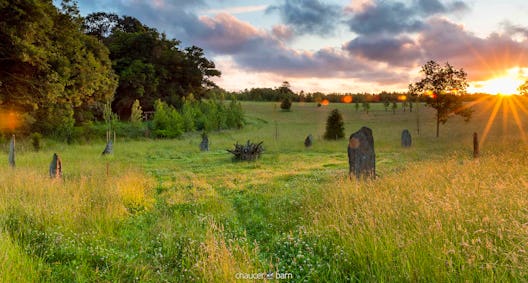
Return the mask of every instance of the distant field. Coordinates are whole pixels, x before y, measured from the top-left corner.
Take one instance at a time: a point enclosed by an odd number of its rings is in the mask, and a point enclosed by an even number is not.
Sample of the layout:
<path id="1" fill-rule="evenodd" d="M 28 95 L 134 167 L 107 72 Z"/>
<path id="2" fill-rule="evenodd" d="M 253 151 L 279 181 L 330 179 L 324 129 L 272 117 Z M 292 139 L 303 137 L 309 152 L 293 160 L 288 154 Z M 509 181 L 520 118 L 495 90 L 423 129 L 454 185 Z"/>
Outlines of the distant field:
<path id="1" fill-rule="evenodd" d="M 440 138 L 435 138 L 434 111 L 420 105 L 421 134 L 417 135 L 416 111 L 385 111 L 382 104 L 372 104 L 368 115 L 353 104 L 335 104 L 319 107 L 312 103 L 294 103 L 291 112 L 280 111 L 278 102 L 242 102 L 248 122 L 244 129 L 210 133 L 210 152 L 199 152 L 200 133 L 189 134 L 182 139 L 130 141 L 118 136 L 113 155 L 106 158 L 99 156 L 105 144 L 69 145 L 46 141 L 42 152 L 32 152 L 25 141 L 20 141 L 16 170 L 9 169 L 5 149 L 0 158 L 0 199 L 0 282 L 229 282 L 260 277 L 267 273 L 285 282 L 474 281 L 528 281 L 528 147 L 524 135 L 528 119 L 526 98 L 496 98 L 476 105 L 473 119 L 468 123 L 454 116 L 440 130 Z M 362 126 L 371 127 L 374 135 L 379 179 L 362 182 L 348 179 L 347 140 L 327 141 L 322 139 L 328 114 L 337 107 L 344 116 L 347 137 Z M 226 149 L 247 140 L 264 142 L 265 152 L 259 161 L 234 163 Z M 54 151 L 63 158 L 64 181 L 49 180 L 47 169 Z M 472 158 L 472 132 L 487 133 L 478 161 Z M 403 150 L 399 144 L 402 129 L 409 129 L 413 137 L 413 148 Z M 313 148 L 304 149 L 303 140 L 309 133 L 315 137 Z M 488 123 L 490 116 L 495 116 L 494 123 Z"/>

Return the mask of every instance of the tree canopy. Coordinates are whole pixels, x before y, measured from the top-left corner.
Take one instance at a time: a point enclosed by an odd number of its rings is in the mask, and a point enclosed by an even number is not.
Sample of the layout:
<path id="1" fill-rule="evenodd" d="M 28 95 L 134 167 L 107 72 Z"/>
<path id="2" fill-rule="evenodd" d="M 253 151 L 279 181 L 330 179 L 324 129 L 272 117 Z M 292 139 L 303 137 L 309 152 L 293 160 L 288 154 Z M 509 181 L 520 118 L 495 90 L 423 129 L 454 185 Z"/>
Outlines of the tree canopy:
<path id="1" fill-rule="evenodd" d="M 0 71 L 0 110 L 17 113 L 18 118 L 24 120 L 24 124 L 32 129 L 48 133 L 66 131 L 73 126 L 75 116 L 82 117 L 90 114 L 98 101 L 111 100 L 117 84 L 117 79 L 112 69 L 107 48 L 95 38 L 84 34 L 81 29 L 81 19 L 75 6 L 64 0 L 61 11 L 50 2 L 43 0 L 19 1 L 0 0 L 0 60 L 2 67 Z"/>
<path id="2" fill-rule="evenodd" d="M 103 118 L 104 106 L 111 102 L 112 109 L 123 119 L 129 119 L 134 101 L 139 101 L 139 107 L 145 111 L 152 111 L 158 99 L 179 109 L 185 98 L 190 95 L 198 100 L 204 96 L 209 88 L 215 87 L 212 78 L 221 74 L 215 67 L 215 63 L 206 58 L 204 50 L 196 46 L 181 48 L 178 40 L 172 39 L 132 17 L 100 12 L 81 17 L 75 1 L 63 0 L 60 8 L 54 6 L 52 1 L 44 0 L 11 1 L 0 0 L 0 116 L 15 113 L 18 125 L 23 125 L 25 130 L 67 136 L 72 132 L 74 125 Z"/>
<path id="3" fill-rule="evenodd" d="M 216 70 L 214 62 L 205 57 L 204 50 L 194 45 L 181 50 L 179 41 L 174 39 L 168 39 L 165 34 L 160 33 L 155 29 L 142 24 L 138 19 L 131 17 L 99 12 L 88 15 L 84 20 L 83 26 L 85 33 L 97 37 L 108 47 L 114 70 L 119 75 L 119 83 L 112 106 L 113 110 L 123 119 L 128 119 L 133 102 L 139 100 L 142 108 L 146 111 L 152 111 L 156 100 L 160 100 L 177 107 L 181 106 L 182 98 L 192 93 L 195 98 L 200 99 L 204 94 L 207 88 L 217 86 L 211 81 L 211 77 L 220 76 L 220 71 Z"/>
<path id="4" fill-rule="evenodd" d="M 463 100 L 461 95 L 466 93 L 466 89 L 468 85 L 467 80 L 467 75 L 463 69 L 456 69 L 448 63 L 442 66 L 434 61 L 430 61 L 422 66 L 421 71 L 424 76 L 420 81 L 409 85 L 409 93 L 412 95 L 419 95 L 426 96 L 426 104 L 436 110 L 436 136 L 439 137 L 439 127 L 440 123 L 445 124 L 451 114 L 463 116 L 466 121 L 470 119 L 473 111 L 469 108 L 463 107 Z"/>

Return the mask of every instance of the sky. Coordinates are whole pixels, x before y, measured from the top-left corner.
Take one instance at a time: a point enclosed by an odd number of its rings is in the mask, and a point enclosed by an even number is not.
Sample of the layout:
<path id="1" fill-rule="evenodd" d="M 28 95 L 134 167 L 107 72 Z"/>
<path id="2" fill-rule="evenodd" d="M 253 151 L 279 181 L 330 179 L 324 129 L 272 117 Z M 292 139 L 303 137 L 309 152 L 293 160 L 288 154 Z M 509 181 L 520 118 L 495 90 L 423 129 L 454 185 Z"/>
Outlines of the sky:
<path id="1" fill-rule="evenodd" d="M 260 1 L 224 0 L 78 0 L 81 15 L 102 11 L 131 16 L 181 42 L 183 47 L 195 45 L 205 49 L 208 58 L 212 59 L 223 75 L 214 81 L 224 89 L 234 91 L 258 87 L 277 87 L 287 80 L 294 91 L 348 93 L 390 91 L 406 91 L 408 84 L 421 79 L 420 67 L 430 60 L 443 64 L 447 62 L 457 68 L 463 68 L 468 74 L 469 92 L 512 93 L 528 76 L 528 1 L 522 0 L 501 1 L 497 0 L 264 0 Z"/>

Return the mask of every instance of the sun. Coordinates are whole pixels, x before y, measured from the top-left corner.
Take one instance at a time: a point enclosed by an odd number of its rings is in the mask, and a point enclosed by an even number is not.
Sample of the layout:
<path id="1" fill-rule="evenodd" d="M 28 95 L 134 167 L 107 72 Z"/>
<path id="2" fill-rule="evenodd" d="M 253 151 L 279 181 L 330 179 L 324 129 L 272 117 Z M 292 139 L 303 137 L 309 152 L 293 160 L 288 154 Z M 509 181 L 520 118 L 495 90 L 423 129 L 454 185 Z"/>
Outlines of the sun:
<path id="1" fill-rule="evenodd" d="M 468 90 L 471 92 L 478 92 L 498 95 L 502 95 L 506 96 L 511 95 L 518 94 L 518 87 L 523 84 L 525 80 L 522 75 L 521 68 L 513 68 L 508 70 L 505 75 L 493 78 L 485 81 L 481 81 L 475 82 L 471 84 Z"/>
<path id="2" fill-rule="evenodd" d="M 517 93 L 517 88 L 524 82 L 518 78 L 507 76 L 496 78 L 484 82 L 483 91 L 484 92 L 492 94 L 507 95 L 512 95 Z"/>

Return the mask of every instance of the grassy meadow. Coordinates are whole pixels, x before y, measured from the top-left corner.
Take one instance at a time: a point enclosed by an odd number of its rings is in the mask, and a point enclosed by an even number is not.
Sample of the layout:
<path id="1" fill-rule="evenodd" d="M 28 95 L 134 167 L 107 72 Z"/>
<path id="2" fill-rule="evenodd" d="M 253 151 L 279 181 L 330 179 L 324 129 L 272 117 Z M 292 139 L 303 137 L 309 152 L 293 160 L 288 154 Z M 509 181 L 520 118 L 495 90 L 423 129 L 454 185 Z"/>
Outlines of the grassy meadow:
<path id="1" fill-rule="evenodd" d="M 209 133 L 210 152 L 199 152 L 200 133 L 189 134 L 182 139 L 128 141 L 118 136 L 112 156 L 101 157 L 104 141 L 88 145 L 67 145 L 45 139 L 42 151 L 33 152 L 28 141 L 18 141 L 16 169 L 8 168 L 6 145 L 1 153 L 0 178 L 0 282 L 233 282 L 242 277 L 269 272 L 287 278 L 282 282 L 359 282 L 416 281 L 433 282 L 460 281 L 511 282 L 528 280 L 528 149 L 524 134 L 528 120 L 528 101 L 524 98 L 496 97 L 477 104 L 470 123 L 453 116 L 440 130 L 440 138 L 435 137 L 435 122 L 433 110 L 420 105 L 420 136 L 416 131 L 416 111 L 385 111 L 382 104 L 373 104 L 368 114 L 350 104 L 335 104 L 319 107 L 312 103 L 294 103 L 291 112 L 280 111 L 278 102 L 242 102 L 248 124 L 242 129 Z M 327 141 L 322 139 L 328 114 L 337 107 L 344 116 L 347 137 L 362 126 L 369 126 L 374 133 L 378 178 L 366 182 L 348 179 L 347 140 Z M 265 153 L 257 162 L 232 162 L 227 149 L 248 140 L 264 142 Z M 48 167 L 54 151 L 62 157 L 64 180 L 49 180 Z M 472 159 L 472 132 L 486 137 L 481 146 L 481 158 Z M 413 134 L 413 146 L 407 150 L 400 147 L 401 130 L 408 128 Z M 309 134 L 314 135 L 314 145 L 306 150 L 302 141 Z"/>

